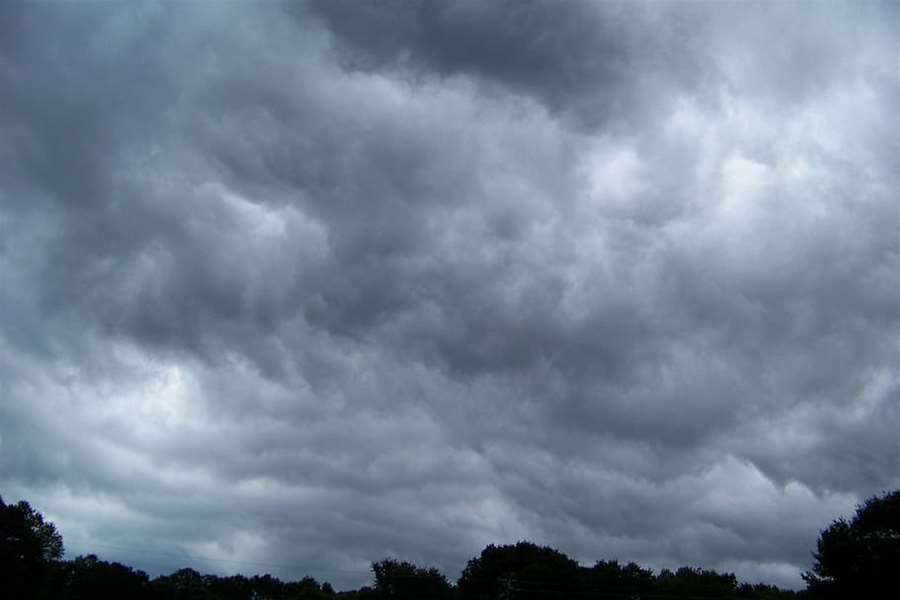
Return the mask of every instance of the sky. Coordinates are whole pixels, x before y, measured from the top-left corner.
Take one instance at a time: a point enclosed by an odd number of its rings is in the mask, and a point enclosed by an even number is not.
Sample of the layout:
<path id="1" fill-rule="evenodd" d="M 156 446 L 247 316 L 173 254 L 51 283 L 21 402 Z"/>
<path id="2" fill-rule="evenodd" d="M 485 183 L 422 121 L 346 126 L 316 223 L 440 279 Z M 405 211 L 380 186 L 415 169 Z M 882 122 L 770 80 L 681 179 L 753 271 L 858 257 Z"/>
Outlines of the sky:
<path id="1" fill-rule="evenodd" d="M 484 546 L 528 540 L 552 546 L 588 565 L 599 559 L 631 560 L 655 569 L 692 565 L 735 573 L 740 579 L 800 588 L 820 531 L 868 497 L 900 486 L 900 10 L 896 2 L 689 2 L 312 0 L 304 2 L 2 3 L 0 21 L 0 493 L 7 502 L 26 499 L 58 525 L 70 556 L 90 552 L 158 574 L 186 565 L 206 572 L 269 572 L 285 578 L 315 577 L 345 589 L 369 582 L 371 562 L 392 556 L 441 569 L 452 579 Z"/>

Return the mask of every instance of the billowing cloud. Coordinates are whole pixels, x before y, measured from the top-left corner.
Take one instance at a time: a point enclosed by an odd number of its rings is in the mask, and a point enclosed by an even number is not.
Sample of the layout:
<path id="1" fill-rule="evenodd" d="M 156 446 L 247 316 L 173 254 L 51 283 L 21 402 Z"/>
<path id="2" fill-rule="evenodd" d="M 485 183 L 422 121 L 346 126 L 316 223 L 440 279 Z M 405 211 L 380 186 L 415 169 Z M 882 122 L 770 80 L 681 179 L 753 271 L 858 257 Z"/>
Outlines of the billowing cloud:
<path id="1" fill-rule="evenodd" d="M 6 498 L 27 498 L 59 524 L 71 553 L 93 551 L 155 572 L 192 562 L 201 569 L 317 576 L 347 587 L 366 581 L 369 562 L 389 555 L 439 566 L 452 576 L 486 544 L 535 539 L 584 560 L 615 557 L 659 568 L 691 563 L 781 585 L 798 585 L 819 530 L 871 494 L 900 485 L 900 240 L 897 9 L 891 4 L 768 5 L 442 2 L 311 2 L 287 5 L 8 5 L 0 25 L 0 488 Z"/>

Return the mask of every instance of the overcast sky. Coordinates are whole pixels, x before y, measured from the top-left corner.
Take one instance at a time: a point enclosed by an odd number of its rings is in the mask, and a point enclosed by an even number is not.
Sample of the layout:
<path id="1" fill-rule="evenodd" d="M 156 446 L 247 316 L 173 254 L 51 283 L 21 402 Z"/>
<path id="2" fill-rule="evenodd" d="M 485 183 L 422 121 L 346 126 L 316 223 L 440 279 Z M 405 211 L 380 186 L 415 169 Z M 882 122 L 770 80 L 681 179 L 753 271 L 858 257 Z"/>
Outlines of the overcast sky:
<path id="1" fill-rule="evenodd" d="M 439 567 L 452 578 L 486 545 L 526 539 L 555 547 L 589 565 L 597 559 L 633 560 L 655 569 L 689 564 L 733 572 L 743 579 L 799 587 L 820 530 L 870 495 L 900 486 L 900 9 L 892 2 L 610 3 L 587 1 L 322 1 L 290 3 L 2 3 L 0 25 L 0 491 L 6 501 L 28 500 L 58 525 L 71 555 L 90 552 L 156 573 L 187 565 L 205 571 L 310 575 L 346 588 L 369 581 L 369 562 L 391 556 Z"/>

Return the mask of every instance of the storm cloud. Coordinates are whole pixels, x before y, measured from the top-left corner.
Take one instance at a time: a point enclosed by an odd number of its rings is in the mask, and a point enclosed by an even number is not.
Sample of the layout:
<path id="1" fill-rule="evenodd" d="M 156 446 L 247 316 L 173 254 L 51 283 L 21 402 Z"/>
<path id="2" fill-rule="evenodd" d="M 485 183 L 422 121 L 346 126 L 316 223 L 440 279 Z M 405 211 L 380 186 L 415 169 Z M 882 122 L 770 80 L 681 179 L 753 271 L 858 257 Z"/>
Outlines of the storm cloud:
<path id="1" fill-rule="evenodd" d="M 734 572 L 741 578 L 797 587 L 820 529 L 869 495 L 900 486 L 900 17 L 894 3 L 471 2 L 152 3 L 6 3 L 0 12 L 0 491 L 6 500 L 27 499 L 57 523 L 71 555 L 90 551 L 155 572 L 189 564 L 201 569 L 315 576 L 343 587 L 365 583 L 370 561 L 392 556 L 440 567 L 452 577 L 486 544 L 533 540 L 585 561 L 616 558 L 659 568 L 690 564 Z"/>

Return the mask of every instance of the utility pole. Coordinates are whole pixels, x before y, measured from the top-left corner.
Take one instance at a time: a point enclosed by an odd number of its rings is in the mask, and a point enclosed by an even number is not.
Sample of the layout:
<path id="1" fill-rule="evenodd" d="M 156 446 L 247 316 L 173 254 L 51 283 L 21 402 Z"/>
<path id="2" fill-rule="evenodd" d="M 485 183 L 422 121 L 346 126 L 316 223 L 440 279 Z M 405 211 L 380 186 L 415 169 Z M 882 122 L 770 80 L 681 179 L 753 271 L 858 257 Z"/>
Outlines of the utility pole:
<path id="1" fill-rule="evenodd" d="M 500 593 L 499 600 L 513 600 L 512 578 L 510 574 L 504 580 L 503 584 L 503 588 Z"/>

